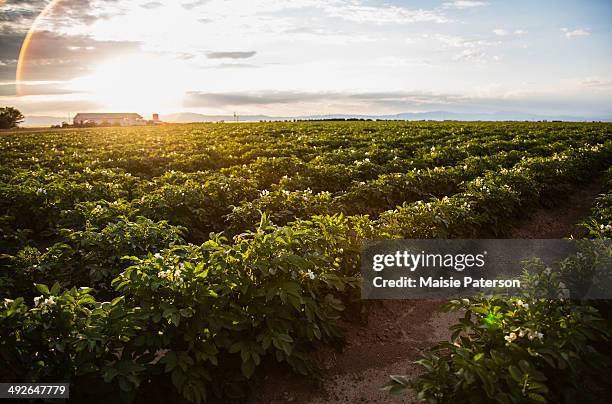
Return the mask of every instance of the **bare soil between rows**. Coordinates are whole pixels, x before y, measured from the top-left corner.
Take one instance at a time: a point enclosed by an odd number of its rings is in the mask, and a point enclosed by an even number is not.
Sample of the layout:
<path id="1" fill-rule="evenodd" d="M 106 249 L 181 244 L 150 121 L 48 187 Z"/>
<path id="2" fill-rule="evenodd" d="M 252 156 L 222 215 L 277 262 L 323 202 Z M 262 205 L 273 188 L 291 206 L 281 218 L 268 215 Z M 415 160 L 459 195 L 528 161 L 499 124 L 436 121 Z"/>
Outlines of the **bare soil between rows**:
<path id="1" fill-rule="evenodd" d="M 369 301 L 364 303 L 365 314 L 363 319 L 359 319 L 343 324 L 347 331 L 346 344 L 342 352 L 327 348 L 319 348 L 312 353 L 312 357 L 322 370 L 322 380 L 318 382 L 291 372 L 289 368 L 283 365 L 270 364 L 264 371 L 264 376 L 255 384 L 249 404 L 285 403 L 305 403 L 316 404 L 339 403 L 402 403 L 414 401 L 414 396 L 410 393 L 400 396 L 394 396 L 380 389 L 392 374 L 415 376 L 422 372 L 422 368 L 414 363 L 420 356 L 421 352 L 450 337 L 448 329 L 461 314 L 440 311 L 444 301 L 409 300 L 389 301 Z M 594 199 L 602 188 L 600 178 L 577 188 L 565 201 L 553 208 L 536 210 L 528 219 L 511 229 L 508 235 L 512 238 L 545 238 L 584 237 L 587 233 L 576 224 L 588 216 Z"/>

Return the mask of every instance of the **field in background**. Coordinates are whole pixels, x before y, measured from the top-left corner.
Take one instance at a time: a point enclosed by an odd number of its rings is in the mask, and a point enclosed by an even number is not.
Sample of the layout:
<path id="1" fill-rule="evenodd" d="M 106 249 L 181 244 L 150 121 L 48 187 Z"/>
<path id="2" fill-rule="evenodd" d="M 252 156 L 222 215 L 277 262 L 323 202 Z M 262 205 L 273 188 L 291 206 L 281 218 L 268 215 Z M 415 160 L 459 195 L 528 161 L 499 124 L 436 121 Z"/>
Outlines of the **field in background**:
<path id="1" fill-rule="evenodd" d="M 612 123 L 446 122 L 295 122 L 291 123 L 204 124 L 8 134 L 0 137 L 0 298 L 11 299 L 0 313 L 0 346 L 7 364 L 0 372 L 2 380 L 88 380 L 91 391 L 77 393 L 141 398 L 154 384 L 176 390 L 190 401 L 212 396 L 239 397 L 246 394 L 245 381 L 253 376 L 263 361 L 275 358 L 303 374 L 315 371 L 306 354 L 315 344 L 340 344 L 343 335 L 337 321 L 357 297 L 359 243 L 366 238 L 482 238 L 506 236 L 513 225 L 536 209 L 552 207 L 612 164 Z"/>

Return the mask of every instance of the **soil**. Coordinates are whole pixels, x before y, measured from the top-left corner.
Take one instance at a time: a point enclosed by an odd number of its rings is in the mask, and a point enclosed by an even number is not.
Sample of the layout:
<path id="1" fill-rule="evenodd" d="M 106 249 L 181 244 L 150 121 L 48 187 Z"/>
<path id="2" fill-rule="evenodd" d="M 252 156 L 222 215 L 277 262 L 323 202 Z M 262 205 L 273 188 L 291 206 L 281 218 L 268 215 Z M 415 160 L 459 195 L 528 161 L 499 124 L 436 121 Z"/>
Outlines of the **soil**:
<path id="1" fill-rule="evenodd" d="M 588 216 L 594 200 L 597 195 L 601 190 L 602 185 L 601 178 L 598 178 L 593 181 L 580 187 L 559 205 L 551 209 L 540 209 L 535 212 L 528 219 L 511 230 L 511 238 L 534 238 L 545 239 L 564 238 L 572 236 L 575 238 L 583 238 L 587 236 L 588 232 L 577 224 Z"/>
<path id="2" fill-rule="evenodd" d="M 367 325 L 356 323 L 344 324 L 347 331 L 347 343 L 342 353 L 329 349 L 321 349 L 311 354 L 323 371 L 323 382 L 317 383 L 292 373 L 286 368 L 279 366 L 268 371 L 260 386 L 255 387 L 255 393 L 250 402 L 254 404 L 295 402 L 300 403 L 354 403 L 404 402 L 409 396 L 394 397 L 379 388 L 387 382 L 389 374 L 416 375 L 420 372 L 419 366 L 412 363 L 420 357 L 420 353 L 436 343 L 449 337 L 447 328 L 457 315 L 441 312 L 440 308 L 444 302 L 439 301 L 411 300 L 397 301 L 367 301 Z"/>
<path id="3" fill-rule="evenodd" d="M 435 344 L 450 337 L 448 326 L 456 322 L 461 313 L 447 313 L 440 310 L 444 301 L 407 300 L 399 301 L 365 301 L 367 323 L 356 321 L 344 324 L 347 330 L 346 345 L 341 353 L 327 348 L 318 349 L 311 354 L 322 370 L 322 382 L 317 382 L 291 372 L 287 366 L 273 365 L 264 371 L 265 376 L 255 385 L 253 395 L 249 400 L 249 404 L 286 403 L 304 403 L 317 404 L 340 403 L 400 403 L 411 402 L 415 399 L 411 392 L 400 396 L 393 396 L 379 388 L 389 380 L 389 375 L 396 374 L 415 376 L 422 372 L 422 368 L 412 362 L 420 358 L 420 353 Z M 582 237 L 587 234 L 576 224 L 588 216 L 591 206 L 601 187 L 601 182 L 597 180 L 581 187 L 560 205 L 549 209 L 541 209 L 533 213 L 528 220 L 513 228 L 509 234 L 513 238 L 545 238 Z"/>

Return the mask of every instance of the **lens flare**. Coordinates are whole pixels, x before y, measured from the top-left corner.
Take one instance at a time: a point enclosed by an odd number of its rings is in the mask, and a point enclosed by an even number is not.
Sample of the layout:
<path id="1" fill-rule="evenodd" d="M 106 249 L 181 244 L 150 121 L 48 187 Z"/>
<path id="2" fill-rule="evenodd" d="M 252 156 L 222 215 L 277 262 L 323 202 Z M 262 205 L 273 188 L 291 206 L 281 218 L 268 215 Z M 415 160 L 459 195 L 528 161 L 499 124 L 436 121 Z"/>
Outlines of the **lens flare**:
<path id="1" fill-rule="evenodd" d="M 37 30 L 40 23 L 45 17 L 61 0 L 53 0 L 44 8 L 34 21 L 24 39 L 20 51 L 16 71 L 16 95 L 20 96 L 24 94 L 23 89 L 24 73 L 28 50 L 34 35 Z"/>

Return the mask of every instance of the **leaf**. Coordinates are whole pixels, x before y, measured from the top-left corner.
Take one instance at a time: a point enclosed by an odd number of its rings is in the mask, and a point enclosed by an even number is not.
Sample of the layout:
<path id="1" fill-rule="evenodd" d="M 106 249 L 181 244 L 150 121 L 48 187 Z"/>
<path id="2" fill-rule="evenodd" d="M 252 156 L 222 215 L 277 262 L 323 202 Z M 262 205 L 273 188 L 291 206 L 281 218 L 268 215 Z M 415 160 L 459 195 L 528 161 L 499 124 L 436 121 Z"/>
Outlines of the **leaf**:
<path id="1" fill-rule="evenodd" d="M 42 284 L 35 283 L 34 285 L 38 291 L 44 295 L 49 295 L 50 293 L 49 289 L 46 285 Z"/>
<path id="2" fill-rule="evenodd" d="M 125 296 L 121 296 L 114 298 L 111 302 L 111 306 L 116 306 L 117 304 L 125 299 Z"/>
<path id="3" fill-rule="evenodd" d="M 166 373 L 171 371 L 176 367 L 178 362 L 178 358 L 176 352 L 172 351 L 170 351 L 165 354 L 165 356 L 161 358 L 160 363 L 164 364 L 166 365 L 164 371 Z"/>
<path id="4" fill-rule="evenodd" d="M 50 291 L 50 294 L 53 296 L 58 296 L 58 295 L 60 291 L 60 284 L 57 282 L 55 282 Z"/>
<path id="5" fill-rule="evenodd" d="M 535 393 L 529 393 L 528 396 L 530 399 L 538 403 L 546 403 L 548 402 L 545 397 L 539 394 Z"/>
<path id="6" fill-rule="evenodd" d="M 104 373 L 103 376 L 104 382 L 106 383 L 110 383 L 119 373 L 117 369 L 113 368 L 107 368 Z"/>
<path id="7" fill-rule="evenodd" d="M 516 366 L 512 365 L 511 364 L 508 368 L 508 370 L 511 376 L 517 383 L 521 383 L 522 381 L 523 376 L 521 372 Z"/>
<path id="8" fill-rule="evenodd" d="M 241 366 L 241 370 L 244 376 L 248 379 L 253 375 L 256 365 L 252 358 L 247 359 L 249 360 L 243 362 Z"/>

